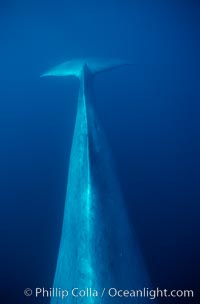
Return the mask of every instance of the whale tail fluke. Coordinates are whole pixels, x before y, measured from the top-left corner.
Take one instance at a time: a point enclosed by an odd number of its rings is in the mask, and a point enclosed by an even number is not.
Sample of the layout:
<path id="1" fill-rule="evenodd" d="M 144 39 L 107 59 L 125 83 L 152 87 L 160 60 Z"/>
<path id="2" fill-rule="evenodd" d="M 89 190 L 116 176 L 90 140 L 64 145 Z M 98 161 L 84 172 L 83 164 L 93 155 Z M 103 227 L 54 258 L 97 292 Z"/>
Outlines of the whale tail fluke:
<path id="1" fill-rule="evenodd" d="M 52 76 L 74 76 L 80 78 L 82 73 L 83 67 L 86 66 L 90 71 L 93 75 L 104 71 L 111 70 L 118 67 L 126 65 L 132 65 L 132 63 L 125 61 L 117 59 L 101 59 L 101 60 L 94 58 L 85 58 L 81 59 L 77 59 L 69 60 L 56 66 L 48 71 L 41 75 L 41 77 Z"/>

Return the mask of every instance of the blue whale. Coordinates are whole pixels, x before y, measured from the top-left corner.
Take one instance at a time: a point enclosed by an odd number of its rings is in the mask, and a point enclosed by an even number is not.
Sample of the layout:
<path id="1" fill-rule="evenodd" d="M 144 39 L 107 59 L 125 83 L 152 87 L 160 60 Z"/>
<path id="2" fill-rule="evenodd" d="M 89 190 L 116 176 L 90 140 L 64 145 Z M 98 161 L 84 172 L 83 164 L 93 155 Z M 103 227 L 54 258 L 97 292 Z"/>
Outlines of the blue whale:
<path id="1" fill-rule="evenodd" d="M 146 299 L 140 299 L 127 297 L 123 298 L 118 295 L 113 296 L 116 290 L 134 290 L 149 287 L 149 278 L 134 234 L 131 227 L 124 202 L 120 191 L 120 187 L 113 167 L 111 154 L 103 132 L 95 113 L 92 101 L 94 76 L 98 73 L 118 67 L 129 63 L 120 60 L 100 59 L 90 58 L 67 61 L 57 66 L 40 76 L 77 76 L 80 80 L 80 86 L 75 126 L 71 151 L 67 185 L 65 207 L 61 237 L 53 288 L 59 288 L 68 291 L 66 302 L 72 304 L 78 303 L 87 304 L 99 303 L 103 304 L 116 303 L 146 303 Z M 51 297 L 51 304 L 58 304 L 63 303 L 62 297 Z M 79 295 L 78 290 L 88 290 L 88 288 L 94 291 L 89 296 Z M 74 287 L 77 291 L 73 294 Z"/>

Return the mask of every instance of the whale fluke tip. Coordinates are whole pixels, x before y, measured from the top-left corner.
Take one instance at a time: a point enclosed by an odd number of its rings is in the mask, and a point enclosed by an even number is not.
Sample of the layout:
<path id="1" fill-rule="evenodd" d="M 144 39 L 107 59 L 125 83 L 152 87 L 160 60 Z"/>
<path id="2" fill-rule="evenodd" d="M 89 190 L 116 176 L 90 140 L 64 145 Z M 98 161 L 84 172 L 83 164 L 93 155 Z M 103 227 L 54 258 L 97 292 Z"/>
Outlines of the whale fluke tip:
<path id="1" fill-rule="evenodd" d="M 75 76 L 79 78 L 80 78 L 84 65 L 85 66 L 86 64 L 92 74 L 96 74 L 105 71 L 113 69 L 121 66 L 128 65 L 133 65 L 133 63 L 125 61 L 126 60 L 114 59 L 106 58 L 102 59 L 94 58 L 86 58 L 82 59 L 77 59 L 69 60 L 56 66 L 43 74 L 39 77 L 54 76 Z"/>

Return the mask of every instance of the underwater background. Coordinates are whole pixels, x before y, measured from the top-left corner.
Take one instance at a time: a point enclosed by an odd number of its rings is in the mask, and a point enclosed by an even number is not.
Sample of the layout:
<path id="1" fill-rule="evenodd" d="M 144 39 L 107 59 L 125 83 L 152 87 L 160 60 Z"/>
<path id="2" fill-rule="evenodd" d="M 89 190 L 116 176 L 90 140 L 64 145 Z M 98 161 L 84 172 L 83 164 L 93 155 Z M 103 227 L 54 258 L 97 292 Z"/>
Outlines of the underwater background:
<path id="1" fill-rule="evenodd" d="M 200 3 L 191 0 L 173 1 L 122 0 L 84 1 L 22 1 L 18 1 L 1 1 L 0 6 L 0 157 L 0 228 L 1 234 L 0 261 L 0 277 L 1 303 L 37 303 L 37 299 L 24 297 L 23 290 L 28 287 L 33 288 L 40 286 L 52 288 L 60 239 L 70 150 L 75 120 L 79 82 L 74 78 L 43 79 L 39 77 L 44 71 L 70 58 L 87 56 L 120 58 L 131 61 L 134 65 L 98 75 L 95 81 L 95 108 L 105 132 L 112 151 L 116 169 L 131 222 L 136 234 L 153 286 L 168 289 L 194 289 L 195 299 L 161 299 L 159 303 L 200 303 L 200 277 L 200 126 L 200 54 Z M 49 299 L 44 299 L 41 303 L 49 303 Z"/>

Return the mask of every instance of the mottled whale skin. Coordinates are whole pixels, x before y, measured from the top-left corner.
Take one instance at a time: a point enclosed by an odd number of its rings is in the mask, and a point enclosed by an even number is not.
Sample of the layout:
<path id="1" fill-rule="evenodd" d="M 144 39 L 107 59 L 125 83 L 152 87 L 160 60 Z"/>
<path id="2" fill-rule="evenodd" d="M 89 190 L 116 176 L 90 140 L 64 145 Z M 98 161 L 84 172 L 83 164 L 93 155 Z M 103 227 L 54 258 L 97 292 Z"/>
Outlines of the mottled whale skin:
<path id="1" fill-rule="evenodd" d="M 88 304 L 99 303 L 103 304 L 116 303 L 146 303 L 146 299 L 109 297 L 107 293 L 110 288 L 123 289 L 142 289 L 149 286 L 149 281 L 137 243 L 127 216 L 126 209 L 112 163 L 112 158 L 101 127 L 96 117 L 92 101 L 94 75 L 99 72 L 126 64 L 125 62 L 116 60 L 105 60 L 100 62 L 95 59 L 80 59 L 66 62 L 50 70 L 41 76 L 77 76 L 80 80 L 80 86 L 76 119 L 70 158 L 64 215 L 61 238 L 53 287 L 67 289 L 69 293 L 66 303 L 75 304 L 73 303 Z M 71 293 L 73 288 L 83 289 L 92 288 L 98 292 L 99 297 L 74 297 Z M 51 304 L 60 304 L 64 301 L 59 297 L 51 299 Z M 105 295 L 101 299 L 101 292 L 105 288 Z"/>

